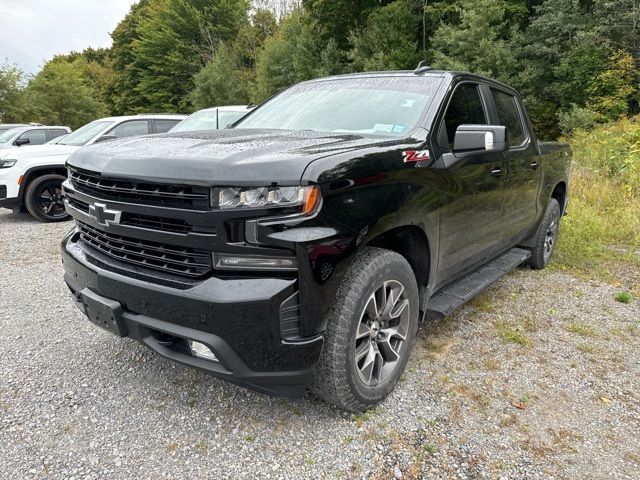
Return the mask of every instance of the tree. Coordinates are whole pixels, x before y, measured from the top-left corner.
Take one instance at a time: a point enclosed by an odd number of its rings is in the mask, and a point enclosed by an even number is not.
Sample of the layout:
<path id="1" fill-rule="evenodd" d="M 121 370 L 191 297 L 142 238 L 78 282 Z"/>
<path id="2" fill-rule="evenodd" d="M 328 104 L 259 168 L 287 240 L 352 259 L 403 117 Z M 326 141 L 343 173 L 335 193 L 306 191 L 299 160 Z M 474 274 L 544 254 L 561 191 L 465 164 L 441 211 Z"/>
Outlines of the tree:
<path id="1" fill-rule="evenodd" d="M 243 66 L 236 52 L 223 44 L 218 49 L 213 58 L 194 78 L 195 88 L 192 94 L 193 105 L 198 109 L 221 105 L 244 104 L 249 103 L 249 86 L 252 75 L 249 69 Z"/>
<path id="2" fill-rule="evenodd" d="M 587 103 L 590 109 L 598 113 L 603 121 L 616 120 L 630 111 L 637 108 L 637 98 L 640 76 L 636 68 L 634 60 L 630 53 L 620 49 L 612 55 L 606 69 L 599 73 L 589 90 L 590 98 Z M 632 106 L 632 102 L 636 104 Z"/>
<path id="3" fill-rule="evenodd" d="M 419 24 L 419 18 L 415 2 L 408 0 L 398 0 L 371 12 L 367 18 L 364 26 L 361 30 L 352 32 L 350 36 L 352 47 L 348 54 L 352 63 L 351 68 L 356 71 L 361 70 L 367 71 L 378 70 L 409 69 L 415 68 L 420 58 L 418 51 L 417 35 Z"/>
<path id="4" fill-rule="evenodd" d="M 271 37 L 266 39 L 265 43 L 256 60 L 256 80 L 251 96 L 254 103 L 259 103 L 284 88 L 301 81 L 313 78 L 317 75 L 320 52 L 306 14 L 299 10 L 292 13 L 282 21 L 277 32 Z"/>
<path id="5" fill-rule="evenodd" d="M 213 57 L 218 46 L 233 39 L 247 19 L 248 4 L 247 0 L 221 0 L 214 2 L 203 0 L 152 0 L 148 7 L 148 18 L 142 19 L 137 28 L 139 38 L 132 41 L 134 56 L 133 64 L 139 75 L 139 83 L 134 87 L 139 99 L 138 105 L 142 105 L 147 109 L 158 111 L 184 111 L 190 109 L 189 93 L 194 89 L 193 76 Z"/>
<path id="6" fill-rule="evenodd" d="M 24 90 L 23 90 L 25 78 L 23 73 L 17 66 L 6 63 L 0 65 L 0 123 L 10 123 L 23 121 L 26 119 L 24 115 Z"/>
<path id="7" fill-rule="evenodd" d="M 436 68 L 445 69 L 468 71 L 499 79 L 508 82 L 515 62 L 511 49 L 510 42 L 518 26 L 510 24 L 507 14 L 508 3 L 504 0 L 465 0 L 457 6 L 459 23 L 443 23 L 436 31 L 432 39 L 433 49 L 433 64 Z"/>
<path id="8" fill-rule="evenodd" d="M 98 100 L 95 91 L 85 84 L 82 77 L 81 68 L 78 63 L 84 60 L 79 59 L 73 62 L 61 61 L 50 61 L 44 67 L 29 83 L 26 89 L 26 97 L 31 109 L 32 117 L 41 123 L 67 125 L 75 129 L 106 114 L 106 106 Z"/>
<path id="9" fill-rule="evenodd" d="M 132 5 L 129 12 L 111 34 L 113 43 L 109 54 L 112 64 L 113 72 L 113 78 L 108 88 L 109 104 L 110 108 L 114 114 L 122 115 L 131 113 L 138 109 L 144 110 L 146 106 L 134 91 L 139 82 L 141 73 L 134 63 L 136 57 L 132 46 L 140 37 L 138 30 L 139 24 L 149 16 L 149 4 L 154 0 L 140 0 L 140 2 Z"/>

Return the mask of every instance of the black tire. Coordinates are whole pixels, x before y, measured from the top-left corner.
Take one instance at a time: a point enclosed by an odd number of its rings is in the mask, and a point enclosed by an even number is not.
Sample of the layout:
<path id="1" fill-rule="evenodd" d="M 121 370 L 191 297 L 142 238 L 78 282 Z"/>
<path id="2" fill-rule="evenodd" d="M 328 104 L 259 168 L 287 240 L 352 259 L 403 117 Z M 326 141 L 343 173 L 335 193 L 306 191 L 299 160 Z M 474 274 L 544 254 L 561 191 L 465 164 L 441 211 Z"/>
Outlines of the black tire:
<path id="1" fill-rule="evenodd" d="M 24 199 L 24 203 L 29 213 L 37 219 L 46 222 L 54 222 L 68 220 L 70 217 L 64 208 L 62 196 L 62 183 L 67 179 L 63 176 L 55 174 L 48 174 L 37 177 L 30 182 L 26 188 Z"/>
<path id="2" fill-rule="evenodd" d="M 531 252 L 531 256 L 527 263 L 532 268 L 538 270 L 543 269 L 550 261 L 556 243 L 561 215 L 560 206 L 556 199 L 551 198 L 549 202 L 547 209 L 536 234 L 534 247 L 529 249 Z"/>
<path id="3" fill-rule="evenodd" d="M 415 275 L 405 258 L 395 252 L 379 248 L 366 247 L 354 260 L 343 280 L 329 314 L 322 353 L 316 369 L 311 389 L 313 393 L 326 402 L 348 411 L 361 412 L 383 401 L 393 389 L 404 371 L 415 339 L 418 322 L 419 298 Z M 367 350 L 366 354 L 358 361 L 355 356 Z M 379 311 L 389 304 L 388 313 Z M 370 355 L 375 349 L 371 369 Z M 391 317 L 400 311 L 398 318 Z"/>

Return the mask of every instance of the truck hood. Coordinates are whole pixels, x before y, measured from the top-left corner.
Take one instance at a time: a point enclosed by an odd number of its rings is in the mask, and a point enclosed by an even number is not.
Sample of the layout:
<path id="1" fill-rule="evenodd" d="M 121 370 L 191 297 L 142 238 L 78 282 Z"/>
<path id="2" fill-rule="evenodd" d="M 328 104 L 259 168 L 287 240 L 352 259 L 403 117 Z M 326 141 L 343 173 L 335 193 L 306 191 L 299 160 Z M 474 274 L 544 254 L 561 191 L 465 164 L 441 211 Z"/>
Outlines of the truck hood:
<path id="1" fill-rule="evenodd" d="M 52 145 L 31 146 L 25 147 L 15 147 L 8 149 L 4 149 L 0 150 L 0 158 L 9 158 L 18 160 L 26 158 L 37 158 L 55 156 L 68 156 L 75 152 L 82 147 L 75 146 L 59 145 L 56 144 Z"/>
<path id="2" fill-rule="evenodd" d="M 167 182 L 210 186 L 216 185 L 257 186 L 273 184 L 298 184 L 306 167 L 313 161 L 326 156 L 388 143 L 397 143 L 398 139 L 374 138 L 348 134 L 330 134 L 317 132 L 261 129 L 233 129 L 207 132 L 170 133 L 104 142 L 83 148 L 74 154 L 67 163 L 71 166 L 99 172 L 113 178 L 133 178 L 155 182 Z"/>

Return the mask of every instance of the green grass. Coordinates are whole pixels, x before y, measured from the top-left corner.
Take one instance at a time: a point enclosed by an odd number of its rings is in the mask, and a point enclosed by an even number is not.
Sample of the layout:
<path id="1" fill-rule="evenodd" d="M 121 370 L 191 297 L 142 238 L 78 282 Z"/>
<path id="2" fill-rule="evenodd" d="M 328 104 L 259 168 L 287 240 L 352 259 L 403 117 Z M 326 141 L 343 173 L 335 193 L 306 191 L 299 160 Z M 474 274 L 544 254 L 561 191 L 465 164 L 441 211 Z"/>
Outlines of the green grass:
<path id="1" fill-rule="evenodd" d="M 527 335 L 517 327 L 515 327 L 506 323 L 499 323 L 496 327 L 498 334 L 502 340 L 508 343 L 512 343 L 517 344 L 523 346 L 528 346 L 531 342 Z"/>
<path id="2" fill-rule="evenodd" d="M 567 327 L 567 331 L 583 336 L 596 336 L 596 332 L 594 328 L 586 324 L 578 322 L 574 322 Z"/>
<path id="3" fill-rule="evenodd" d="M 618 302 L 626 304 L 632 303 L 631 302 L 633 298 L 632 295 L 628 292 L 624 291 L 626 292 L 621 292 L 616 295 L 615 298 Z"/>
<path id="4" fill-rule="evenodd" d="M 568 214 L 562 221 L 553 267 L 574 272 L 586 277 L 610 281 L 614 277 L 609 268 L 612 264 L 621 263 L 634 269 L 640 268 L 640 183 L 640 117 L 600 126 L 588 132 L 577 132 L 570 142 L 574 151 L 570 189 Z M 639 289 L 640 285 L 632 285 L 631 289 Z"/>

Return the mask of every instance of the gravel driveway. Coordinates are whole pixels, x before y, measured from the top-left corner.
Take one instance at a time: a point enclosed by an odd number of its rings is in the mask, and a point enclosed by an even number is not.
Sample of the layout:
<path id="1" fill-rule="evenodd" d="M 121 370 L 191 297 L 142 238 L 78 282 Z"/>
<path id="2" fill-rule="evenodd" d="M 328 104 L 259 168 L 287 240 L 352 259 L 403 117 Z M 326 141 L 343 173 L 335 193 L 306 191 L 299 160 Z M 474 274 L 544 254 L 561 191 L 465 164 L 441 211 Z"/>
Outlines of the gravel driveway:
<path id="1" fill-rule="evenodd" d="M 444 321 L 422 326 L 407 372 L 395 392 L 378 408 L 359 417 L 341 412 L 308 397 L 297 402 L 273 398 L 238 387 L 160 358 L 134 341 L 118 339 L 90 325 L 70 301 L 62 277 L 57 244 L 72 224 L 39 224 L 27 216 L 0 209 L 0 477 L 10 479 L 43 478 L 151 478 L 519 478 L 640 478 L 640 300 L 625 304 L 614 299 L 622 288 L 585 281 L 563 273 L 520 269 Z"/>

